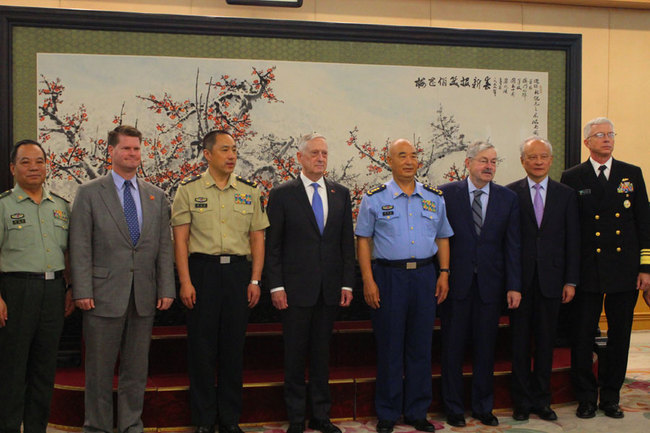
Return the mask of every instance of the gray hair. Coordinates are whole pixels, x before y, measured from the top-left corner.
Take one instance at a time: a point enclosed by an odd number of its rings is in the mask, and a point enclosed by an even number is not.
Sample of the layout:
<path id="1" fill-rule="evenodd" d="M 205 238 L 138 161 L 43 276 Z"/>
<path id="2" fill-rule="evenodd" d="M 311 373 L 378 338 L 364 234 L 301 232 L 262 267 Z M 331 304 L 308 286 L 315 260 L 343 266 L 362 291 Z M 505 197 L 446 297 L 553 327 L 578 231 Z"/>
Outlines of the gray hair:
<path id="1" fill-rule="evenodd" d="M 614 130 L 614 125 L 612 121 L 605 117 L 598 117 L 594 119 L 593 119 L 586 123 L 583 130 L 585 140 L 588 137 L 592 127 L 595 125 L 604 124 L 609 124 Z"/>
<path id="2" fill-rule="evenodd" d="M 298 142 L 297 146 L 299 152 L 304 153 L 306 149 L 308 143 L 313 140 L 318 138 L 322 139 L 326 141 L 326 138 L 322 135 L 316 132 L 306 134 L 302 135 L 298 138 Z"/>
<path id="3" fill-rule="evenodd" d="M 466 158 L 473 159 L 479 153 L 486 150 L 490 149 L 495 148 L 494 145 L 486 141 L 479 141 L 474 142 L 468 146 L 466 154 Z"/>
<path id="4" fill-rule="evenodd" d="M 533 141 L 540 141 L 545 144 L 551 157 L 553 154 L 553 148 L 551 143 L 547 140 L 535 135 L 532 135 L 524 140 L 520 145 L 520 154 L 523 159 L 524 155 L 524 149 L 526 144 Z"/>

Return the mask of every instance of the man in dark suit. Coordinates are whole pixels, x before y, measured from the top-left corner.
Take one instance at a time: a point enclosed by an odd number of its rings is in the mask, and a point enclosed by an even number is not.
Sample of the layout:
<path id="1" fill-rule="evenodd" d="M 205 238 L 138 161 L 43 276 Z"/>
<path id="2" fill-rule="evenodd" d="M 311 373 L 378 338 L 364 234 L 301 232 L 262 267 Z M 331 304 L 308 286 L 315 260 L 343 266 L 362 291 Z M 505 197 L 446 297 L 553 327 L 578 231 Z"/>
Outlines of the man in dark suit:
<path id="1" fill-rule="evenodd" d="M 528 419 L 531 412 L 536 414 L 542 419 L 551 421 L 557 419 L 556 413 L 550 408 L 551 398 L 550 384 L 554 344 L 560 307 L 561 303 L 568 303 L 573 299 L 579 274 L 579 224 L 576 191 L 548 178 L 548 173 L 553 160 L 552 145 L 542 138 L 534 136 L 525 140 L 521 146 L 521 163 L 528 176 L 507 186 L 518 194 L 520 206 L 522 253 L 522 297 L 519 307 L 511 312 L 512 348 L 512 399 L 514 407 L 513 418 L 519 421 Z M 534 341 L 534 367 L 531 372 L 531 336 Z"/>
<path id="2" fill-rule="evenodd" d="M 618 406 L 620 390 L 625 377 L 634 309 L 638 298 L 638 290 L 650 291 L 650 210 L 642 170 L 638 167 L 612 158 L 615 134 L 611 120 L 602 117 L 591 120 L 584 127 L 584 144 L 589 149 L 590 157 L 587 161 L 564 172 L 561 181 L 577 191 L 581 226 L 581 255 L 580 280 L 574 303 L 574 336 L 572 344 L 572 382 L 579 405 L 575 414 L 582 419 L 595 417 L 598 392 L 600 386 L 600 407 L 608 417 L 619 418 L 625 416 Z M 606 352 L 599 359 L 599 377 L 597 381 L 593 373 L 592 357 L 594 337 L 603 305 L 603 297 L 608 326 Z"/>
<path id="3" fill-rule="evenodd" d="M 155 311 L 168 309 L 175 296 L 173 265 L 173 250 L 169 223 L 170 207 L 164 191 L 136 177 L 141 158 L 141 133 L 133 127 L 121 125 L 108 134 L 108 152 L 112 159 L 112 170 L 108 175 L 89 182 L 79 187 L 74 203 L 70 225 L 70 242 L 73 294 L 77 307 L 84 310 L 83 325 L 85 340 L 85 411 L 84 432 L 113 432 L 113 379 L 115 364 L 120 355 L 117 419 L 118 433 L 143 432 L 143 425 L 141 419 L 148 368 L 148 354 Z"/>
<path id="4" fill-rule="evenodd" d="M 281 311 L 284 341 L 285 399 L 290 425 L 287 433 L 302 433 L 305 428 L 306 403 L 305 364 L 308 352 L 310 357 L 309 388 L 312 415 L 308 427 L 326 433 L 340 433 L 340 429 L 330 422 L 329 415 L 331 404 L 328 381 L 329 343 L 338 306 L 346 307 L 350 305 L 355 277 L 354 245 L 350 195 L 347 188 L 323 177 L 327 166 L 328 148 L 325 137 L 315 133 L 301 137 L 298 146 L 297 158 L 302 167 L 300 177 L 271 189 L 267 211 L 271 226 L 267 230 L 266 269 L 273 305 Z"/>
<path id="5" fill-rule="evenodd" d="M 498 426 L 498 419 L 492 414 L 494 354 L 500 313 L 504 295 L 507 291 L 508 308 L 515 309 L 520 303 L 521 267 L 519 206 L 516 194 L 508 189 L 492 182 L 496 170 L 497 152 L 492 144 L 480 141 L 468 146 L 465 164 L 470 176 L 464 180 L 441 186 L 447 206 L 448 217 L 455 234 L 450 241 L 451 256 L 450 265 L 451 269 L 448 300 L 441 311 L 443 347 L 442 356 L 442 388 L 448 423 L 453 426 L 465 426 L 463 398 L 463 377 L 462 368 L 466 343 L 471 340 L 473 349 L 472 416 L 486 425 Z"/>

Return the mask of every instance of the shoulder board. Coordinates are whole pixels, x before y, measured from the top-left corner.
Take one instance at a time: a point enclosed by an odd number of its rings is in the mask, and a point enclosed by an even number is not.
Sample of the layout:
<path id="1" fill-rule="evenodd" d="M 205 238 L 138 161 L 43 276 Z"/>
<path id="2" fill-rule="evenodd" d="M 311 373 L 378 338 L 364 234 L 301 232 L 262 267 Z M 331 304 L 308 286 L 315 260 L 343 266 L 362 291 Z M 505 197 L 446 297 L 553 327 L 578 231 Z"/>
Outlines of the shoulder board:
<path id="1" fill-rule="evenodd" d="M 252 181 L 248 179 L 242 178 L 241 176 L 237 175 L 236 177 L 237 181 L 241 182 L 250 186 L 254 188 L 256 188 L 258 184 L 257 182 Z"/>
<path id="2" fill-rule="evenodd" d="M 378 186 L 372 188 L 365 193 L 369 196 L 370 196 L 385 189 L 386 189 L 386 184 L 382 184 Z"/>
<path id="3" fill-rule="evenodd" d="M 50 191 L 50 195 L 51 195 L 60 199 L 67 203 L 69 203 L 71 202 L 67 199 L 55 193 L 51 192 Z"/>
<path id="4" fill-rule="evenodd" d="M 0 194 L 0 199 L 4 198 L 8 196 L 12 193 L 12 189 L 8 190 Z"/>
<path id="5" fill-rule="evenodd" d="M 438 195 L 443 195 L 443 192 L 440 190 L 432 186 L 427 184 L 423 184 L 423 188 L 426 190 Z"/>
<path id="6" fill-rule="evenodd" d="M 181 185 L 185 185 L 200 179 L 201 178 L 200 174 L 199 176 L 195 176 L 188 178 L 184 179 L 181 183 Z"/>

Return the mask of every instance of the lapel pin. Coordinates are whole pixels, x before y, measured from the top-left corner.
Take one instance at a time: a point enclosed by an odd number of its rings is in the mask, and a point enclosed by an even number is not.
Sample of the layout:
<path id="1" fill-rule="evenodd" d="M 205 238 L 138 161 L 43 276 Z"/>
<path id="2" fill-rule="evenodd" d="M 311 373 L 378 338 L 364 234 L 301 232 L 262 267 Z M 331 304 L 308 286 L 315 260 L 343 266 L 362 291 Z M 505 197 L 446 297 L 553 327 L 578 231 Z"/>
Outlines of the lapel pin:
<path id="1" fill-rule="evenodd" d="M 150 200 L 154 200 L 154 196 L 152 195 L 150 195 L 149 198 Z"/>

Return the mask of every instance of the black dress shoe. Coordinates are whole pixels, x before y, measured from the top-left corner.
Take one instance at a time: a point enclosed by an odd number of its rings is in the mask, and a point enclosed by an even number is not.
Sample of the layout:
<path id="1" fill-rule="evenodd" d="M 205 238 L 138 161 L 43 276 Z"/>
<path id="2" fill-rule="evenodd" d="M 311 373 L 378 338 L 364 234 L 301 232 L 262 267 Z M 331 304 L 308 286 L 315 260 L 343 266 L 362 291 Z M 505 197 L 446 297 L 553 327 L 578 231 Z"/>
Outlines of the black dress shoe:
<path id="1" fill-rule="evenodd" d="M 496 426 L 499 424 L 498 419 L 491 413 L 493 412 L 481 413 L 477 413 L 473 412 L 472 417 L 478 420 L 483 424 L 489 426 Z"/>
<path id="2" fill-rule="evenodd" d="M 328 419 L 323 420 L 317 419 L 311 419 L 308 424 L 308 427 L 311 429 L 320 431 L 323 433 L 341 433 L 341 430 Z"/>
<path id="3" fill-rule="evenodd" d="M 553 421 L 557 420 L 557 415 L 549 406 L 545 406 L 541 408 L 533 408 L 530 412 L 539 416 L 540 419 L 548 421 Z"/>
<path id="4" fill-rule="evenodd" d="M 208 425 L 210 426 L 197 426 L 195 433 L 214 433 L 215 429 L 214 430 L 214 426 Z"/>
<path id="5" fill-rule="evenodd" d="M 621 410 L 618 404 L 613 402 L 609 402 L 607 403 L 601 403 L 599 406 L 600 409 L 604 411 L 605 415 L 612 418 L 619 419 L 624 417 L 624 413 Z"/>
<path id="6" fill-rule="evenodd" d="M 304 422 L 296 422 L 298 423 L 291 422 L 287 430 L 287 433 L 303 433 L 305 429 L 305 427 Z"/>
<path id="7" fill-rule="evenodd" d="M 418 419 L 412 419 L 404 418 L 404 423 L 413 427 L 418 431 L 427 432 L 431 433 L 435 431 L 434 425 L 429 422 L 426 418 Z"/>
<path id="8" fill-rule="evenodd" d="M 448 414 L 446 420 L 447 418 L 447 423 L 455 427 L 465 427 L 466 423 L 465 418 L 463 414 Z"/>
<path id="9" fill-rule="evenodd" d="M 596 407 L 595 403 L 583 401 L 584 402 L 580 402 L 576 411 L 576 416 L 580 418 L 586 419 L 595 417 L 596 413 Z"/>
<path id="10" fill-rule="evenodd" d="M 514 420 L 519 421 L 524 421 L 529 419 L 529 415 L 530 411 L 527 409 L 514 407 L 513 414 L 512 416 Z"/>
<path id="11" fill-rule="evenodd" d="M 244 433 L 241 429 L 237 424 L 220 424 L 219 427 L 219 433 Z"/>
<path id="12" fill-rule="evenodd" d="M 377 433 L 392 433 L 395 423 L 394 421 L 386 420 L 379 420 L 376 426 L 376 429 Z"/>

